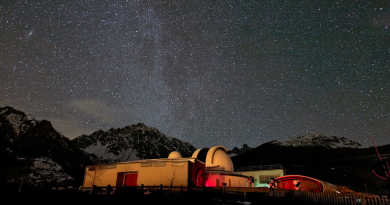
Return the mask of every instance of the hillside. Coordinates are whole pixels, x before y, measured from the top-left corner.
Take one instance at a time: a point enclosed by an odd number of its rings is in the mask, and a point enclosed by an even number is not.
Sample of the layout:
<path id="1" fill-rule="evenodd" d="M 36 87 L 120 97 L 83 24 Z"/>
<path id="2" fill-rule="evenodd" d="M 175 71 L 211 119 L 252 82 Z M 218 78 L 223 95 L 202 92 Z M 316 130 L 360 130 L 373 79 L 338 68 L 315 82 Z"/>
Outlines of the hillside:
<path id="1" fill-rule="evenodd" d="M 25 183 L 37 184 L 49 184 L 54 183 L 56 184 L 71 183 L 82 180 L 84 167 L 92 163 L 93 157 L 80 150 L 71 144 L 70 140 L 55 130 L 50 122 L 45 120 L 40 121 L 36 120 L 31 116 L 26 114 L 11 107 L 0 108 L 0 158 L 2 162 L 2 166 L 0 178 L 0 182 L 14 182 L 19 183 L 23 177 Z"/>
<path id="2" fill-rule="evenodd" d="M 275 144 L 281 146 L 291 146 L 295 147 L 310 146 L 317 146 L 329 148 L 357 148 L 362 147 L 360 143 L 355 142 L 344 137 L 328 136 L 326 136 L 322 134 L 309 134 L 307 135 L 282 141 L 277 141 L 275 140 L 268 143 Z"/>

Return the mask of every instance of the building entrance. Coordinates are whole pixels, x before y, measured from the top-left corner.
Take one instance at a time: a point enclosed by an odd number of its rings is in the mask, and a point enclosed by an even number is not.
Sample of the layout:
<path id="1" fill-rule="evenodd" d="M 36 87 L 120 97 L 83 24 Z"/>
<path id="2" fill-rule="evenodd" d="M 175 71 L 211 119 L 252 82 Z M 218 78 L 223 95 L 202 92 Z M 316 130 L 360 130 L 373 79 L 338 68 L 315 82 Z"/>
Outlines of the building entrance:
<path id="1" fill-rule="evenodd" d="M 128 187 L 131 186 L 137 186 L 138 173 L 126 173 L 125 176 L 125 180 L 124 185 Z"/>

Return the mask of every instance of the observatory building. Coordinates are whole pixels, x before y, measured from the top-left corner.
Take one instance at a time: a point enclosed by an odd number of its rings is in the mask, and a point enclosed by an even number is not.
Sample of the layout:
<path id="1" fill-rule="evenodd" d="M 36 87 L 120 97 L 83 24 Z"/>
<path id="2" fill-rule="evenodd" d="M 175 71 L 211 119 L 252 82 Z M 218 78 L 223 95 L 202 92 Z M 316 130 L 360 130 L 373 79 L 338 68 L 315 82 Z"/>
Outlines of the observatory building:
<path id="1" fill-rule="evenodd" d="M 295 175 L 285 175 L 285 171 L 281 165 L 267 165 L 246 167 L 242 167 L 238 172 L 234 172 L 234 167 L 231 158 L 228 156 L 226 147 L 220 145 L 209 148 L 202 148 L 195 151 L 191 157 L 185 158 L 178 152 L 174 151 L 169 154 L 168 158 L 148 159 L 91 166 L 86 167 L 85 172 L 83 186 L 86 189 L 92 188 L 93 185 L 100 186 L 106 186 L 110 185 L 115 187 L 148 186 L 197 187 L 268 187 L 268 182 L 272 178 L 276 178 L 278 189 L 296 189 L 298 181 L 300 190 L 315 192 L 339 193 L 338 187 L 326 182 L 305 176 Z M 254 182 L 250 183 L 249 178 L 253 178 Z"/>
<path id="2" fill-rule="evenodd" d="M 248 187 L 248 176 L 243 175 L 234 173 L 234 167 L 232 162 L 230 158 L 227 154 L 228 149 L 223 146 L 216 146 L 209 148 L 204 148 L 196 150 L 193 154 L 191 158 L 199 160 L 205 163 L 205 180 L 206 178 L 205 185 L 207 187 L 220 187 L 224 186 L 231 187 Z"/>

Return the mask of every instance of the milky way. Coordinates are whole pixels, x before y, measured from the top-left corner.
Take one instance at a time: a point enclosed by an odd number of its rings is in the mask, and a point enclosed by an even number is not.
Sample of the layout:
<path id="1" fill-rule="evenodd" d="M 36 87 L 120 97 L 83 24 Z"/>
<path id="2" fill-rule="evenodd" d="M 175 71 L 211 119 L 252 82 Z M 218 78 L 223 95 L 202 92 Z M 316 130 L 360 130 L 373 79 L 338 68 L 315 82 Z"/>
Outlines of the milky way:
<path id="1" fill-rule="evenodd" d="M 247 143 L 251 148 L 272 140 L 282 140 L 311 133 L 320 133 L 330 136 L 347 137 L 366 146 L 370 146 L 369 135 L 373 136 L 378 144 L 388 144 L 390 140 L 390 4 L 386 1 L 318 1 L 207 1 L 80 1 L 69 0 L 65 1 L 8 1 L 0 3 L 0 106 L 10 106 L 31 114 L 34 118 L 50 120 L 57 130 L 71 139 L 83 134 L 89 134 L 100 129 L 119 128 L 140 122 L 158 129 L 167 135 L 187 141 L 198 147 L 208 147 L 218 144 L 231 148 Z"/>

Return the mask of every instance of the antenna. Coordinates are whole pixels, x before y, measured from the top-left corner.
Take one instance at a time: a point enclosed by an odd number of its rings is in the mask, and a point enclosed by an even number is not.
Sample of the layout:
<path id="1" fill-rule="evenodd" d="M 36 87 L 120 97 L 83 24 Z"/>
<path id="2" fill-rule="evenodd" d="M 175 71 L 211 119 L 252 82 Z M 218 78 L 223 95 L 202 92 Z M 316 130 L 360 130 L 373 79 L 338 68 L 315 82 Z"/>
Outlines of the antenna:
<path id="1" fill-rule="evenodd" d="M 383 177 L 379 175 L 373 170 L 372 170 L 375 175 L 382 179 L 386 179 L 384 180 L 390 179 L 389 176 L 390 178 L 390 167 L 388 162 L 387 161 L 383 161 L 375 144 L 373 139 L 371 135 L 370 136 L 370 137 L 373 143 L 377 153 L 379 157 L 381 162 L 382 162 L 382 165 L 385 171 L 385 177 Z"/>
<path id="2" fill-rule="evenodd" d="M 381 161 L 382 161 L 382 159 L 378 151 L 373 139 L 371 135 L 370 136 L 370 137 L 372 141 L 378 155 Z"/>
<path id="3" fill-rule="evenodd" d="M 381 163 L 383 167 L 384 172 L 384 176 L 381 176 L 378 174 L 373 170 L 372 171 L 376 176 L 382 179 L 387 180 L 389 191 L 389 196 L 390 194 L 390 169 L 389 162 L 387 161 L 382 160 L 382 159 L 377 148 L 371 135 L 370 136 L 370 137 L 373 143 L 377 153 L 380 159 Z"/>

